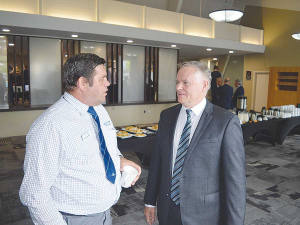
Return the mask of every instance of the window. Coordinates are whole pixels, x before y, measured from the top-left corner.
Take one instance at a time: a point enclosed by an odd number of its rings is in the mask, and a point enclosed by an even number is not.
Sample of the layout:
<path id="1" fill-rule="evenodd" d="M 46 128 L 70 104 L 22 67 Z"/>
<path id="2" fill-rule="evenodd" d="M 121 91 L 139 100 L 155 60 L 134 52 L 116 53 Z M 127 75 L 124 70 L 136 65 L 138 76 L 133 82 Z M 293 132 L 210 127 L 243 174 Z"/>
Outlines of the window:
<path id="1" fill-rule="evenodd" d="M 138 102 L 144 102 L 144 87 L 145 65 L 145 47 L 135 46 L 124 45 L 123 48 L 123 103 Z"/>
<path id="2" fill-rule="evenodd" d="M 52 104 L 56 102 L 61 96 L 62 91 L 61 56 L 61 40 L 57 39 L 40 38 L 31 37 L 29 38 L 30 66 L 30 82 L 31 86 L 30 90 L 31 92 L 31 106 L 40 106 Z"/>
<path id="3" fill-rule="evenodd" d="M 7 37 L 5 36 L 0 36 L 0 109 L 8 109 L 9 106 L 8 101 L 8 85 L 7 66 Z"/>
<path id="4" fill-rule="evenodd" d="M 62 75 L 63 64 L 72 56 L 79 53 L 94 53 L 106 60 L 107 77 L 110 84 L 105 104 L 132 104 L 165 102 L 176 101 L 176 96 L 175 83 L 177 67 L 178 50 L 139 46 L 74 40 L 64 40 L 49 38 L 29 37 L 8 35 L 6 36 L 0 36 L 0 110 L 31 108 L 44 108 L 56 102 L 61 96 L 63 92 L 62 85 L 63 73 Z"/>
<path id="5" fill-rule="evenodd" d="M 159 82 L 158 89 L 158 97 L 159 101 L 176 101 L 176 86 L 177 64 L 177 58 L 178 50 L 170 49 L 166 49 L 160 48 L 159 51 L 159 75 L 158 84 Z"/>
<path id="6" fill-rule="evenodd" d="M 28 54 L 28 37 L 14 36 L 7 36 L 6 45 L 7 43 L 7 58 L 8 68 L 7 66 L 8 74 L 8 87 L 6 100 L 9 105 L 9 108 L 18 108 L 29 107 L 30 105 L 29 88 L 30 90 L 29 81 L 29 68 L 28 61 L 29 63 Z"/>

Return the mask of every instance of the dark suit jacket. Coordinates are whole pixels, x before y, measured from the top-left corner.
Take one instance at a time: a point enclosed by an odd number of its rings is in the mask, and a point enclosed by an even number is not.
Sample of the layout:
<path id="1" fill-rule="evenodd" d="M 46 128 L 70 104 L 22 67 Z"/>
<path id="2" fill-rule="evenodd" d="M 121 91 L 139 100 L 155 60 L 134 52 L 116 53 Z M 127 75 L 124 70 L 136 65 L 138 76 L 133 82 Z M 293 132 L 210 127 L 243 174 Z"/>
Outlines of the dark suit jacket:
<path id="1" fill-rule="evenodd" d="M 220 92 L 219 97 L 217 105 L 225 109 L 231 109 L 232 107 L 232 102 L 233 88 L 227 84 L 224 84 L 224 85 L 219 88 L 221 88 L 219 94 Z"/>
<path id="2" fill-rule="evenodd" d="M 181 217 L 184 225 L 218 225 L 222 224 L 231 225 L 240 225 L 244 224 L 244 220 L 246 205 L 245 168 L 245 160 L 242 133 L 239 118 L 232 113 L 212 104 L 207 100 L 207 104 L 192 138 L 188 151 L 185 157 L 180 179 L 180 207 Z M 181 108 L 181 104 L 175 106 L 165 110 L 161 113 L 155 148 L 153 151 L 147 185 L 144 200 L 145 204 L 156 205 L 157 200 L 157 208 L 158 218 L 161 225 L 166 225 L 169 210 L 172 172 L 173 139 L 178 116 Z"/>
<path id="3" fill-rule="evenodd" d="M 237 97 L 240 96 L 244 96 L 244 89 L 242 85 L 238 87 L 234 93 L 232 100 L 232 104 L 233 108 L 236 108 L 237 102 Z"/>
<path id="4" fill-rule="evenodd" d="M 216 83 L 216 79 L 219 77 L 221 77 L 221 73 L 217 71 L 213 71 L 211 74 L 212 79 L 211 82 L 211 86 L 217 86 Z"/>
<path id="5" fill-rule="evenodd" d="M 216 85 L 217 86 L 211 86 L 211 91 L 212 99 L 211 103 L 214 104 L 216 104 L 217 105 L 220 93 L 219 93 L 221 88 Z"/>

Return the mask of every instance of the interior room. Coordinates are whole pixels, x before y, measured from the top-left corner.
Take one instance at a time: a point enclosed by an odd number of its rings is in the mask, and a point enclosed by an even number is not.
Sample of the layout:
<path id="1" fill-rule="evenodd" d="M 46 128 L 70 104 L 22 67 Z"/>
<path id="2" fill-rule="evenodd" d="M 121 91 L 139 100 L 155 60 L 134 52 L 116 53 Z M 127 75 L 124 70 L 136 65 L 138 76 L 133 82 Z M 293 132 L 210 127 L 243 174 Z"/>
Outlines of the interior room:
<path id="1" fill-rule="evenodd" d="M 246 209 L 245 224 L 300 224 L 300 115 L 300 2 L 296 0 L 283 1 L 277 0 L 151 0 L 12 0 L 0 0 L 0 169 L 0 224 L 19 225 L 33 224 L 27 207 L 23 206 L 19 198 L 19 190 L 24 175 L 23 168 L 26 145 L 26 136 L 33 122 L 64 95 L 63 80 L 63 65 L 71 57 L 79 53 L 93 53 L 106 60 L 105 68 L 110 85 L 103 106 L 108 113 L 114 126 L 118 131 L 133 126 L 147 130 L 145 139 L 134 137 L 132 130 L 127 129 L 131 138 L 124 138 L 123 134 L 117 134 L 118 146 L 122 154 L 142 167 L 142 174 L 134 187 L 123 188 L 119 201 L 110 209 L 114 224 L 147 224 L 144 215 L 144 198 L 152 152 L 155 142 L 158 122 L 162 111 L 178 104 L 176 92 L 176 75 L 181 64 L 187 61 L 196 61 L 205 64 L 213 73 L 214 67 L 218 67 L 223 83 L 225 78 L 231 79 L 229 85 L 236 91 L 235 81 L 239 80 L 244 89 L 244 98 L 238 98 L 237 106 L 229 110 L 239 117 L 243 134 L 246 162 Z M 219 22 L 213 19 L 211 12 L 220 10 L 227 7 L 242 13 L 242 17 L 236 20 Z M 206 96 L 207 101 L 212 101 L 212 94 L 210 89 Z"/>

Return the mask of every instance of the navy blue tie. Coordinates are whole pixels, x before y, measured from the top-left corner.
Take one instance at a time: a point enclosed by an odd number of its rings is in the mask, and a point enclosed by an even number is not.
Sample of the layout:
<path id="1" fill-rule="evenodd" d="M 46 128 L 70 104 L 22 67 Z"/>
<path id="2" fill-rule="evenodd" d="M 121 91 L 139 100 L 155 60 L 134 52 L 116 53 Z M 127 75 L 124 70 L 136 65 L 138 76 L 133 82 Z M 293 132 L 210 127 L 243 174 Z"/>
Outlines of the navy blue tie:
<path id="1" fill-rule="evenodd" d="M 185 156 L 189 147 L 189 143 L 191 127 L 191 114 L 192 110 L 191 109 L 187 109 L 186 111 L 187 115 L 187 120 L 183 130 L 182 133 L 179 144 L 177 152 L 174 166 L 172 179 L 171 184 L 171 198 L 176 205 L 180 205 L 180 196 L 179 181 L 182 168 L 184 161 Z"/>
<path id="2" fill-rule="evenodd" d="M 93 107 L 89 107 L 88 111 L 96 122 L 98 126 L 99 134 L 99 139 L 101 152 L 105 167 L 106 176 L 109 181 L 114 184 L 115 182 L 116 176 L 116 172 L 114 164 L 107 149 L 107 147 L 105 141 L 104 135 L 103 135 L 100 123 L 99 118 L 96 112 Z"/>

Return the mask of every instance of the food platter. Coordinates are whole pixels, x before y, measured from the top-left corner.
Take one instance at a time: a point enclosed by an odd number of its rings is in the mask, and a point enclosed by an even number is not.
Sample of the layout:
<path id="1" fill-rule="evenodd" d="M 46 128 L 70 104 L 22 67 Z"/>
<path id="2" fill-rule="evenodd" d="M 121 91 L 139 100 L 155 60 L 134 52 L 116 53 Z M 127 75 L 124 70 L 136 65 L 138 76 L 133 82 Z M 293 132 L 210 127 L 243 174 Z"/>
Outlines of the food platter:
<path id="1" fill-rule="evenodd" d="M 147 131 L 146 129 L 142 129 L 137 127 L 129 126 L 130 127 L 122 128 L 123 131 L 126 131 L 130 133 L 135 134 L 146 133 Z"/>
<path id="2" fill-rule="evenodd" d="M 147 136 L 146 134 L 142 133 L 134 135 L 134 136 L 138 138 L 143 138 Z"/>
<path id="3" fill-rule="evenodd" d="M 117 132 L 116 133 L 117 137 L 123 139 L 131 138 L 133 135 L 125 131 L 119 131 Z"/>

